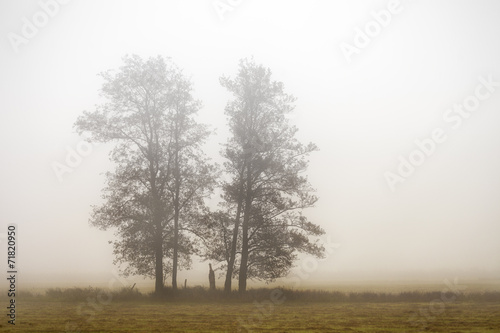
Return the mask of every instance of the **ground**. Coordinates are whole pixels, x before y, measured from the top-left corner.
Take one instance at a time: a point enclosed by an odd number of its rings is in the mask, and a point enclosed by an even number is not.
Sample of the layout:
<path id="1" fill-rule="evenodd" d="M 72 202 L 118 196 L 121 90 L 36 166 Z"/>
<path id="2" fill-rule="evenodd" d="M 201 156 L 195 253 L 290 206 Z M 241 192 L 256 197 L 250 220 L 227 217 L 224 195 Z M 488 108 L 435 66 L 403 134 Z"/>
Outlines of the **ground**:
<path id="1" fill-rule="evenodd" d="M 174 303 L 154 302 L 150 300 L 137 302 L 121 302 L 101 299 L 100 303 L 79 302 L 32 301 L 18 302 L 15 327 L 7 323 L 5 318 L 1 323 L 0 332 L 174 332 L 342 332 L 500 332 L 500 302 L 427 302 L 421 303 L 407 302 L 375 303 L 365 302 L 336 303 L 322 302 L 307 303 L 294 301 L 285 301 L 281 304 L 266 303 Z"/>

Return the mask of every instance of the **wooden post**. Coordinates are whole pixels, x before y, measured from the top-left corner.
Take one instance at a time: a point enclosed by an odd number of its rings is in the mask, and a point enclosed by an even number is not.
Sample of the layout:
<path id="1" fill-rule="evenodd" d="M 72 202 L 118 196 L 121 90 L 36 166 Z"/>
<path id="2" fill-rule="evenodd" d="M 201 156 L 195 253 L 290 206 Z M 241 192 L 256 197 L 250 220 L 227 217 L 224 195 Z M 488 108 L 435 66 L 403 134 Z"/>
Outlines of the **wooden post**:
<path id="1" fill-rule="evenodd" d="M 213 270 L 211 264 L 209 264 L 209 278 L 210 290 L 214 290 L 216 289 L 215 282 L 215 275 Z"/>

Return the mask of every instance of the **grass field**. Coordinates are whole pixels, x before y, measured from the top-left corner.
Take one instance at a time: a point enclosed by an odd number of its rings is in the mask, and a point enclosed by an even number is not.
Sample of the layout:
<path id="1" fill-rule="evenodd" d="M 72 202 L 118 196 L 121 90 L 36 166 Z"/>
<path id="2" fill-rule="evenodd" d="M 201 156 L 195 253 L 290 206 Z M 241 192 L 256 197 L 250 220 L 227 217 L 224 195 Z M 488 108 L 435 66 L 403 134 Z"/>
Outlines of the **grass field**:
<path id="1" fill-rule="evenodd" d="M 178 299 L 172 301 L 171 296 L 160 299 L 127 290 L 113 293 L 91 288 L 84 289 L 74 288 L 70 290 L 52 290 L 44 295 L 31 295 L 17 299 L 16 326 L 8 324 L 5 315 L 0 325 L 0 332 L 194 332 L 455 332 L 500 332 L 500 293 L 471 293 L 456 297 L 450 292 L 443 294 L 439 292 L 388 294 L 362 292 L 358 293 L 323 292 L 282 290 L 263 289 L 250 291 L 245 299 L 235 297 L 228 299 L 221 299 L 222 293 L 211 293 L 201 288 L 184 290 Z M 8 304 L 5 299 L 1 304 Z"/>
<path id="2" fill-rule="evenodd" d="M 84 314 L 78 312 L 78 304 L 62 302 L 43 302 L 35 301 L 21 304 L 18 310 L 15 329 L 3 322 L 0 331 L 39 332 L 239 332 L 253 331 L 258 332 L 420 332 L 500 332 L 500 303 L 459 303 L 447 304 L 443 312 L 431 313 L 428 303 L 344 303 L 340 304 L 324 303 L 286 303 L 274 306 L 271 310 L 265 308 L 263 316 L 254 304 L 222 304 L 218 303 L 190 304 L 113 302 L 96 310 L 94 315 L 89 310 Z M 423 314 L 415 316 L 421 309 Z"/>

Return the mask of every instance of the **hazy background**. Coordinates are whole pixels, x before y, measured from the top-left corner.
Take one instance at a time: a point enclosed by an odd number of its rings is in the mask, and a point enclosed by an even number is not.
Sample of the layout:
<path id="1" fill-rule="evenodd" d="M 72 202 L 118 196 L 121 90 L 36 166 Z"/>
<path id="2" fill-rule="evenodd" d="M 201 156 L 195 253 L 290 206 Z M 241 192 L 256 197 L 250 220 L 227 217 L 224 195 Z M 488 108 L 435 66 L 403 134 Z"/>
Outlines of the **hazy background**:
<path id="1" fill-rule="evenodd" d="M 500 280 L 500 87 L 455 131 L 442 118 L 446 110 L 475 92 L 479 75 L 500 81 L 500 3 L 496 1 L 400 1 L 402 10 L 349 64 L 339 48 L 342 42 L 353 44 L 356 26 L 362 29 L 373 19 L 369 13 L 387 8 L 389 1 L 242 1 L 221 18 L 213 6 L 218 1 L 130 1 L 74 0 L 60 7 L 58 13 L 16 52 L 9 41 L 8 33 L 22 34 L 23 16 L 31 20 L 41 9 L 38 1 L 0 0 L 0 131 L 1 141 L 0 188 L 0 237 L 4 237 L 8 223 L 18 223 L 19 288 L 42 288 L 62 283 L 67 286 L 104 285 L 113 278 L 112 231 L 102 232 L 87 225 L 92 205 L 100 204 L 105 171 L 111 169 L 107 158 L 108 146 L 98 146 L 60 183 L 51 166 L 54 161 L 64 164 L 68 147 L 74 149 L 81 140 L 72 127 L 78 115 L 100 103 L 98 92 L 102 83 L 98 72 L 119 67 L 124 54 L 137 54 L 145 58 L 158 55 L 169 56 L 194 81 L 194 96 L 204 102 L 198 118 L 217 131 L 206 150 L 219 162 L 218 152 L 227 135 L 223 110 L 229 96 L 217 81 L 221 75 L 236 75 L 239 58 L 251 56 L 272 70 L 274 79 L 285 83 L 285 91 L 298 97 L 293 121 L 299 128 L 299 139 L 316 143 L 322 149 L 311 156 L 308 175 L 320 199 L 316 207 L 305 212 L 340 247 L 306 274 L 300 275 L 300 261 L 292 276 L 299 274 L 302 286 L 335 285 L 336 281 L 389 281 L 487 278 Z M 396 172 L 399 154 L 406 157 L 416 148 L 413 140 L 427 138 L 436 126 L 444 129 L 449 138 L 393 193 L 384 178 L 385 171 Z M 208 263 L 195 264 L 191 272 L 180 271 L 178 281 L 207 285 Z M 154 283 L 137 278 L 128 279 L 146 289 Z M 5 272 L 5 238 L 2 238 L 1 268 Z"/>

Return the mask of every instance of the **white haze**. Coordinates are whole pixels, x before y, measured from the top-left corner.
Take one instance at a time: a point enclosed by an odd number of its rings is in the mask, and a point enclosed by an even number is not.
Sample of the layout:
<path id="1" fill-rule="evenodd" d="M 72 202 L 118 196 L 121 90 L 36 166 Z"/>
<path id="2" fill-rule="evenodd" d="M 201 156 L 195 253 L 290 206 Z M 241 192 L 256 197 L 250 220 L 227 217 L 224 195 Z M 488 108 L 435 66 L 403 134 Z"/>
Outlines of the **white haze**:
<path id="1" fill-rule="evenodd" d="M 308 263 L 308 272 L 300 277 L 302 286 L 335 285 L 336 281 L 426 279 L 500 277 L 500 89 L 494 92 L 456 131 L 442 119 L 446 110 L 473 94 L 481 76 L 500 82 L 499 1 L 401 1 L 401 10 L 381 32 L 348 63 L 341 50 L 341 42 L 352 44 L 356 27 L 362 28 L 373 19 L 369 13 L 387 8 L 389 1 L 242 1 L 221 20 L 213 6 L 214 1 L 128 1 L 74 0 L 64 5 L 32 39 L 15 53 L 7 34 L 20 34 L 24 17 L 30 18 L 41 10 L 38 1 L 9 1 L 0 2 L 0 112 L 1 157 L 0 233 L 5 233 L 8 223 L 18 224 L 19 288 L 41 288 L 58 285 L 104 285 L 113 278 L 112 231 L 103 232 L 88 225 L 91 206 L 100 204 L 105 171 L 111 170 L 107 155 L 110 146 L 100 145 L 59 182 L 50 164 L 65 161 L 68 146 L 74 149 L 81 140 L 71 126 L 83 110 L 93 110 L 101 101 L 97 93 L 103 81 L 96 74 L 120 66 L 123 55 L 168 56 L 194 81 L 194 96 L 204 102 L 198 118 L 218 132 L 207 146 L 210 156 L 219 161 L 218 152 L 227 135 L 223 110 L 229 96 L 217 82 L 221 75 L 235 75 L 240 58 L 251 56 L 272 70 L 274 79 L 283 81 L 287 92 L 298 97 L 293 121 L 298 127 L 302 142 L 314 141 L 321 149 L 310 157 L 309 178 L 320 199 L 315 207 L 304 212 L 312 221 L 322 226 L 333 243 L 341 244 L 325 260 L 313 262 L 304 256 L 290 276 L 301 274 L 301 264 Z M 414 141 L 425 139 L 437 127 L 445 129 L 447 138 L 404 183 L 398 183 L 394 192 L 390 190 L 383 174 L 397 171 L 399 154 L 407 158 L 416 148 Z M 179 272 L 179 283 L 207 285 L 208 263 L 195 263 L 193 270 Z M 153 284 L 133 276 L 127 283 L 140 282 L 144 289 Z M 2 244 L 1 267 L 5 269 L 5 248 Z"/>

